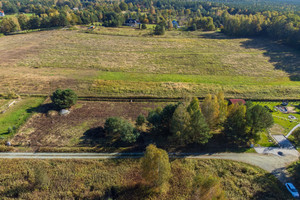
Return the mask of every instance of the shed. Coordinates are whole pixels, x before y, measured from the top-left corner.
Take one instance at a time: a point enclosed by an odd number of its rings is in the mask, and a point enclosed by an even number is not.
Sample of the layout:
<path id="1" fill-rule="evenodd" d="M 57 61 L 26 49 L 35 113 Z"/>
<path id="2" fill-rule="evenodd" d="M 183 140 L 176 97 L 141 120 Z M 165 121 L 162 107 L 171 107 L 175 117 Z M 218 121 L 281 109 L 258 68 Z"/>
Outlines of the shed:
<path id="1" fill-rule="evenodd" d="M 242 99 L 229 99 L 229 104 L 232 105 L 230 104 L 235 104 L 240 103 L 244 105 L 246 104 L 246 101 Z"/>
<path id="2" fill-rule="evenodd" d="M 4 11 L 0 11 L 0 17 L 4 17 L 5 15 Z"/>
<path id="3" fill-rule="evenodd" d="M 175 20 L 173 20 L 172 23 L 174 28 L 180 28 L 180 27 L 177 21 Z"/>

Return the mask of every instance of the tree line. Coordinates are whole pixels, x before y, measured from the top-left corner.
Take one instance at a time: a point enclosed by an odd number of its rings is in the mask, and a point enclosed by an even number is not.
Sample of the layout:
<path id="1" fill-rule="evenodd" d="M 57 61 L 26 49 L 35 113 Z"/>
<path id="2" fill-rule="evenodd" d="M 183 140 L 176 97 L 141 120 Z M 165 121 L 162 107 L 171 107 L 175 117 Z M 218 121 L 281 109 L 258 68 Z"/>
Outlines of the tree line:
<path id="1" fill-rule="evenodd" d="M 31 17 L 21 14 L 16 17 L 4 18 L 0 24 L 2 33 L 7 33 L 22 30 L 56 27 L 60 27 L 69 25 L 88 24 L 96 22 L 101 22 L 103 26 L 117 27 L 123 25 L 126 19 L 132 18 L 137 19 L 143 24 L 157 24 L 154 34 L 160 35 L 164 34 L 165 30 L 170 30 L 177 27 L 173 27 L 172 20 L 177 20 L 180 26 L 185 26 L 184 30 L 193 31 L 197 30 L 210 31 L 220 28 L 222 32 L 230 36 L 241 37 L 263 36 L 268 37 L 274 40 L 279 40 L 294 47 L 299 48 L 300 38 L 300 13 L 299 5 L 294 2 L 290 2 L 290 7 L 282 5 L 282 9 L 276 9 L 271 2 L 267 3 L 268 7 L 257 5 L 250 9 L 242 5 L 252 5 L 255 1 L 241 1 L 241 3 L 236 3 L 228 1 L 214 1 L 210 2 L 192 1 L 174 1 L 160 0 L 156 1 L 142 0 L 129 0 L 119 3 L 110 3 L 103 1 L 58 0 L 60 1 L 45 0 L 39 1 L 35 0 L 31 1 L 27 0 L 19 2 L 14 0 L 0 1 L 0 10 L 4 10 L 7 14 L 22 13 L 34 13 Z"/>
<path id="2" fill-rule="evenodd" d="M 135 127 L 128 121 L 122 118 L 114 117 L 106 119 L 104 130 L 109 137 L 113 134 L 118 134 L 124 142 L 131 143 L 135 143 L 143 131 L 142 127 L 146 126 L 147 133 L 151 135 L 153 141 L 164 141 L 164 145 L 181 145 L 198 144 L 203 145 L 209 143 L 215 132 L 220 132 L 219 136 L 223 138 L 226 144 L 234 146 L 244 146 L 257 142 L 260 138 L 260 132 L 265 130 L 274 124 L 272 115 L 267 109 L 259 105 L 253 105 L 250 101 L 245 105 L 238 103 L 229 105 L 222 92 L 215 95 L 208 95 L 201 104 L 197 98 L 192 98 L 192 100 L 175 104 L 169 104 L 162 108 L 158 108 L 149 112 L 148 117 L 139 116 L 135 123 Z"/>

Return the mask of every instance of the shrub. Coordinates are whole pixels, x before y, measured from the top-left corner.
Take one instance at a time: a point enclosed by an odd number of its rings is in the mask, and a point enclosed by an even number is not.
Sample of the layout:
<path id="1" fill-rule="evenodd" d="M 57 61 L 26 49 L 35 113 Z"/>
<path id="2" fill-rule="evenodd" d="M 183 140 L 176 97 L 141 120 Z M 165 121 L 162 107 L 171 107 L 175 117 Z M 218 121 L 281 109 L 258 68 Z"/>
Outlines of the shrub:
<path id="1" fill-rule="evenodd" d="M 128 143 L 135 143 L 139 135 L 139 133 L 132 125 L 132 124 L 125 120 L 121 118 L 117 117 L 111 117 L 106 120 L 104 127 L 106 134 L 111 136 L 116 135 L 120 136 L 121 140 Z"/>
<path id="2" fill-rule="evenodd" d="M 142 126 L 146 121 L 145 117 L 143 116 L 145 115 L 139 115 L 136 120 L 136 125 L 138 126 Z"/>
<path id="3" fill-rule="evenodd" d="M 73 90 L 69 89 L 64 90 L 58 89 L 52 94 L 51 99 L 54 105 L 60 109 L 70 108 L 72 106 L 76 104 L 78 98 L 76 94 Z"/>
<path id="4" fill-rule="evenodd" d="M 154 35 L 164 35 L 165 33 L 165 26 L 162 22 L 161 24 L 159 24 L 155 27 L 154 31 Z"/>
<path id="5" fill-rule="evenodd" d="M 143 29 L 147 29 L 147 27 L 145 23 L 143 23 L 141 28 Z"/>

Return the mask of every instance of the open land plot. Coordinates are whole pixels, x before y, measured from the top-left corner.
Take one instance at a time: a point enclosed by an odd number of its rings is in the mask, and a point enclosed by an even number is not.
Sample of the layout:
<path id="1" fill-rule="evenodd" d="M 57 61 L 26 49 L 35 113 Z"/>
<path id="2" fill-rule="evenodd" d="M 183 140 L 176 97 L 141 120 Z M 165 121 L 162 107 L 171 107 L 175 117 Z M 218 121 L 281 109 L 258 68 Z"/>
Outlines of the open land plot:
<path id="1" fill-rule="evenodd" d="M 68 31 L 64 30 L 45 31 L 21 35 L 8 36 L 0 38 L 0 55 L 1 59 L 0 70 L 0 92 L 5 92 L 9 89 L 14 89 L 17 93 L 34 94 L 49 94 L 58 87 L 74 89 L 80 95 L 107 96 L 185 96 L 189 95 L 200 96 L 217 91 L 223 90 L 227 97 L 268 98 L 299 98 L 300 84 L 298 80 L 300 60 L 299 52 L 265 39 L 228 38 L 220 33 L 213 33 L 170 31 L 164 36 L 149 36 L 150 30 L 138 30 L 131 28 L 109 28 L 99 27 L 91 33 L 86 33 L 79 26 L 79 30 Z"/>
<path id="2" fill-rule="evenodd" d="M 27 122 L 18 132 L 11 141 L 13 145 L 29 146 L 33 148 L 42 147 L 99 147 L 98 151 L 102 148 L 109 148 L 112 152 L 117 144 L 115 144 L 116 140 L 105 137 L 104 134 L 103 128 L 105 120 L 109 117 L 122 117 L 130 121 L 134 124 L 138 115 L 142 114 L 147 116 L 149 111 L 158 107 L 162 107 L 167 103 L 149 103 L 111 102 L 86 102 L 82 101 L 77 103 L 75 107 L 73 107 L 70 114 L 66 116 L 61 116 L 56 112 L 52 113 L 51 115 L 46 113 L 37 113 L 30 118 Z"/>
<path id="3" fill-rule="evenodd" d="M 170 181 L 170 189 L 166 194 L 160 195 L 155 194 L 149 195 L 146 188 L 142 187 L 143 181 L 141 174 L 139 159 L 105 160 L 42 160 L 2 159 L 0 162 L 0 168 L 1 182 L 0 193 L 2 197 L 12 198 L 29 199 L 105 199 L 110 197 L 116 199 L 199 199 L 199 195 L 204 195 L 199 190 L 201 183 L 196 181 L 202 178 L 207 179 L 210 175 L 219 181 L 218 189 L 224 190 L 225 196 L 229 199 L 289 199 L 289 195 L 284 188 L 274 176 L 259 168 L 243 163 L 225 160 L 217 160 L 207 159 L 203 160 L 189 159 L 177 159 L 171 161 L 172 177 Z M 214 187 L 210 192 L 215 193 Z M 38 185 L 33 183 L 40 181 Z"/>
<path id="4" fill-rule="evenodd" d="M 13 133 L 9 133 L 8 130 L 9 127 L 17 129 L 26 121 L 33 111 L 33 109 L 40 105 L 44 100 L 44 98 L 23 98 L 25 99 L 16 100 L 16 103 L 7 109 L 5 113 L 1 113 L 0 116 L 0 137 L 2 138 L 6 138 L 11 137 Z"/>

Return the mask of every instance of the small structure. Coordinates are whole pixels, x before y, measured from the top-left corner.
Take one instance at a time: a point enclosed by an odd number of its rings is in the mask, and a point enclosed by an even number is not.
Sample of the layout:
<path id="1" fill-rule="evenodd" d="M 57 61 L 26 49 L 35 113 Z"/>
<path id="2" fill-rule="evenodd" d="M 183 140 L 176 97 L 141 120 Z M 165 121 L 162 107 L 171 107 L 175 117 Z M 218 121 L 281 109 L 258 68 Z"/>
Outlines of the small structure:
<path id="1" fill-rule="evenodd" d="M 4 11 L 1 11 L 0 9 L 0 17 L 4 17 L 5 15 Z"/>
<path id="2" fill-rule="evenodd" d="M 234 104 L 240 103 L 241 104 L 245 105 L 246 103 L 246 101 L 242 99 L 229 99 L 229 105 Z"/>
<path id="3" fill-rule="evenodd" d="M 177 21 L 175 20 L 173 20 L 172 23 L 174 28 L 180 28 L 180 27 Z"/>
<path id="4" fill-rule="evenodd" d="M 66 109 L 61 109 L 63 110 L 60 110 L 59 114 L 62 115 L 67 115 L 71 112 L 70 111 Z"/>
<path id="5" fill-rule="evenodd" d="M 138 23 L 135 19 L 130 18 L 126 20 L 125 23 L 126 26 L 136 27 Z"/>
<path id="6" fill-rule="evenodd" d="M 74 11 L 78 11 L 79 10 L 78 7 L 74 7 L 73 10 Z"/>

